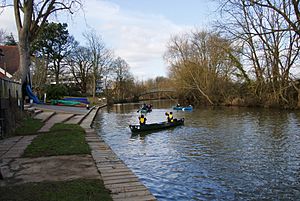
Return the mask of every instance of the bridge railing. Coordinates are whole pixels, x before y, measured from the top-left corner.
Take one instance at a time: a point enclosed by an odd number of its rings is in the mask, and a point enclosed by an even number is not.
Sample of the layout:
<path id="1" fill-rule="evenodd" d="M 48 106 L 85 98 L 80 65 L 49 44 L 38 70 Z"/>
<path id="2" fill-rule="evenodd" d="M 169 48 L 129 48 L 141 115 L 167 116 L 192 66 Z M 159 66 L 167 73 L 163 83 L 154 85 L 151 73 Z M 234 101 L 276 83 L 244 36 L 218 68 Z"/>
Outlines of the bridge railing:
<path id="1" fill-rule="evenodd" d="M 144 92 L 139 95 L 140 96 L 142 96 L 148 94 L 154 93 L 167 92 L 175 92 L 177 91 L 173 88 L 155 88 Z"/>

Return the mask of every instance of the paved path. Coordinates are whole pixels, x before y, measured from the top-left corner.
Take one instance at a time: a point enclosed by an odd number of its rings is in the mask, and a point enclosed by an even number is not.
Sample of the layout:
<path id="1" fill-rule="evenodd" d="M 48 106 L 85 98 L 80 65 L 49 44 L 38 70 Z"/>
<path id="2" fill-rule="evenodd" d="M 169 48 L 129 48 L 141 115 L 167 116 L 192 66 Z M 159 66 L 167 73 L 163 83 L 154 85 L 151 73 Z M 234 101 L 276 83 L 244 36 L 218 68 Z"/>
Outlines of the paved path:
<path id="1" fill-rule="evenodd" d="M 94 163 L 94 161 L 91 155 L 66 155 L 64 156 L 52 156 L 48 157 L 26 158 L 7 158 L 2 160 L 1 167 L 1 171 L 5 179 L 0 181 L 0 186 L 13 185 L 21 184 L 31 182 L 56 181 L 62 181 L 78 179 L 101 179 L 101 176 L 98 171 Z"/>
<path id="2" fill-rule="evenodd" d="M 32 141 L 37 135 L 32 135 L 28 136 L 19 136 L 8 138 L 9 139 L 0 140 L 0 159 L 14 158 L 18 158 L 21 157 L 24 152 L 24 151 L 26 148 Z"/>
<path id="3" fill-rule="evenodd" d="M 96 132 L 90 127 L 98 111 L 102 107 L 98 107 L 89 111 L 85 110 L 85 114 L 71 113 L 63 113 L 57 110 L 40 112 L 35 116 L 45 122 L 45 126 L 41 128 L 41 132 L 47 131 L 56 123 L 62 122 L 79 124 L 85 129 L 86 135 L 86 140 L 90 147 L 92 156 L 88 155 L 60 156 L 32 158 L 20 158 L 27 147 L 37 135 L 13 137 L 0 141 L 0 169 L 5 179 L 0 181 L 0 186 L 11 184 L 16 184 L 30 182 L 38 182 L 47 180 L 66 180 L 80 178 L 102 178 L 106 188 L 110 190 L 113 200 L 118 201 L 151 201 L 156 199 L 144 185 L 140 182 L 138 178 L 117 156 Z"/>
<path id="4" fill-rule="evenodd" d="M 61 113 L 65 113 L 80 114 L 86 114 L 88 110 L 84 107 L 77 107 L 63 106 L 49 105 L 37 104 L 33 104 L 33 107 L 37 108 L 35 109 L 44 110 L 53 111 Z"/>
<path id="5" fill-rule="evenodd" d="M 76 115 L 73 114 L 57 113 L 47 120 L 47 123 L 37 132 L 46 132 L 50 131 L 50 129 L 55 125 L 53 124 L 60 123 L 61 123 L 71 119 L 71 118 Z"/>

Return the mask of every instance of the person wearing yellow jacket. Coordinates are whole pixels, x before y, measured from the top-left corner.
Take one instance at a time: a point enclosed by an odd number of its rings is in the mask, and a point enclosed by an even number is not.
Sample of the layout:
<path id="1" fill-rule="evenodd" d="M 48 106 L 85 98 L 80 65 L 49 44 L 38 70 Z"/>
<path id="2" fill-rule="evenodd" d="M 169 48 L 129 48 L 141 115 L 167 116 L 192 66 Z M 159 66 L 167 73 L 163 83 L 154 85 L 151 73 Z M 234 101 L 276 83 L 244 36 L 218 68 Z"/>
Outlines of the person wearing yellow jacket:
<path id="1" fill-rule="evenodd" d="M 167 121 L 170 122 L 174 122 L 173 114 L 171 111 L 170 113 L 166 112 L 165 114 L 167 117 Z"/>
<path id="2" fill-rule="evenodd" d="M 145 118 L 143 114 L 139 117 L 139 121 L 140 125 L 145 125 L 146 123 L 147 118 Z"/>

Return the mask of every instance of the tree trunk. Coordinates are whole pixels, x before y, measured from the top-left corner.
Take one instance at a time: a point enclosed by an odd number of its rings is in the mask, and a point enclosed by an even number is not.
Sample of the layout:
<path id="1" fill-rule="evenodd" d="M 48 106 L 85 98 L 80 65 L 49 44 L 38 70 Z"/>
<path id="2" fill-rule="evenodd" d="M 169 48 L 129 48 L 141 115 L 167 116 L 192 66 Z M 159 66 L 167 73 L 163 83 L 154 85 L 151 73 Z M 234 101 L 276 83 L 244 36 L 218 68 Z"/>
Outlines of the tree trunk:
<path id="1" fill-rule="evenodd" d="M 57 86 L 59 83 L 59 74 L 57 72 L 55 75 L 55 80 Z"/>
<path id="2" fill-rule="evenodd" d="M 300 89 L 296 90 L 298 91 L 298 99 L 297 108 L 300 109 Z"/>
<path id="3" fill-rule="evenodd" d="M 28 37 L 26 36 L 22 37 L 19 37 L 19 41 L 18 46 L 20 58 L 19 59 L 19 68 L 15 74 L 15 79 L 20 80 L 21 83 L 24 83 L 29 72 L 29 67 L 31 62 L 30 59 L 30 50 L 29 46 Z"/>
<path id="4" fill-rule="evenodd" d="M 93 81 L 92 88 L 93 102 L 97 101 L 95 99 L 96 83 L 96 77 L 94 72 L 93 77 Z"/>

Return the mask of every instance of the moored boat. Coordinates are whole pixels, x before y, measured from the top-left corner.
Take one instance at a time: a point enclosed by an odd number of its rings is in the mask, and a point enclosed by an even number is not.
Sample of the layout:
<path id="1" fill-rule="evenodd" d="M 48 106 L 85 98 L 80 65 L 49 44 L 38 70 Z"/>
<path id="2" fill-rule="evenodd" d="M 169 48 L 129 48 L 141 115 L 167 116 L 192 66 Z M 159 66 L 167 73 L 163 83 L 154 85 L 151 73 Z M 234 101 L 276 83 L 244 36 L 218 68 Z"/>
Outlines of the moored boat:
<path id="1" fill-rule="evenodd" d="M 193 110 L 193 107 L 191 106 L 183 107 L 179 106 L 175 106 L 174 105 L 173 110 L 180 110 L 185 111 L 189 111 Z"/>
<path id="2" fill-rule="evenodd" d="M 152 109 L 150 108 L 144 109 L 146 108 L 143 108 L 137 111 L 143 113 L 148 113 L 152 111 Z"/>
<path id="3" fill-rule="evenodd" d="M 172 122 L 162 122 L 149 124 L 141 125 L 129 125 L 129 127 L 133 133 L 147 131 L 157 130 L 166 129 L 182 125 L 184 124 L 184 118 L 180 119 L 174 119 L 174 121 Z"/>

